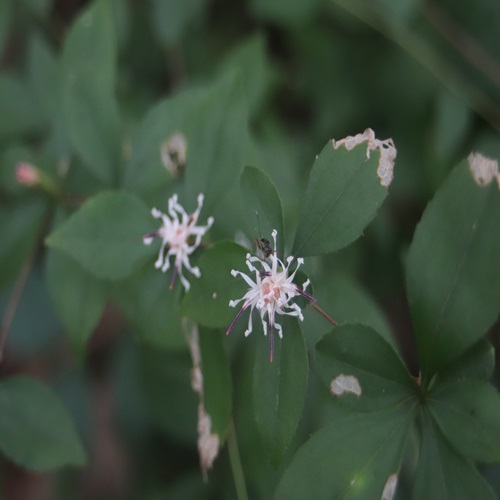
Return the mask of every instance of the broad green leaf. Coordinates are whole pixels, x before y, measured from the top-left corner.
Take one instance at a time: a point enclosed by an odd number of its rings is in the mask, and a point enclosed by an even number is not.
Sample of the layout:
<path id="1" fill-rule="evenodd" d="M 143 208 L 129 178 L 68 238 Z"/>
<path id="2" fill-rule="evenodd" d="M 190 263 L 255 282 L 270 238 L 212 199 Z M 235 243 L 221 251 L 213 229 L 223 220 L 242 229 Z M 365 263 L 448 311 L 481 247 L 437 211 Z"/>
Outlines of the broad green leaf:
<path id="1" fill-rule="evenodd" d="M 460 455 L 450 447 L 428 415 L 424 415 L 422 425 L 422 436 L 418 464 L 415 476 L 415 482 L 413 494 L 413 500 L 441 500 L 445 499 L 462 500 L 469 500 L 473 498 L 488 500 L 493 500 L 497 497 L 469 460 Z"/>
<path id="2" fill-rule="evenodd" d="M 482 339 L 468 349 L 458 358 L 437 373 L 435 379 L 431 382 L 432 388 L 441 388 L 470 380 L 478 380 L 486 382 L 490 380 L 493 374 L 495 363 L 495 354 L 493 346 L 486 339 Z"/>
<path id="3" fill-rule="evenodd" d="M 278 234 L 277 239 L 277 245 L 279 257 L 283 255 L 285 239 L 281 202 L 278 193 L 274 184 L 268 176 L 260 170 L 254 167 L 247 166 L 243 171 L 240 180 L 241 189 L 246 205 L 246 212 L 252 222 L 250 227 L 256 227 L 257 231 L 253 233 L 254 237 L 259 239 L 265 237 L 270 243 L 273 249 L 273 244 L 271 236 L 273 229 L 277 230 Z"/>
<path id="4" fill-rule="evenodd" d="M 474 180 L 465 160 L 453 171 L 427 207 L 417 228 L 409 252 L 406 265 L 408 296 L 416 337 L 417 349 L 423 376 L 428 379 L 440 368 L 458 356 L 481 337 L 498 317 L 500 306 L 500 235 L 498 228 L 500 217 L 500 192 L 495 182 L 485 187 L 479 186 Z"/>
<path id="5" fill-rule="evenodd" d="M 86 459 L 85 452 L 75 431 L 74 426 L 66 410 L 58 399 L 50 389 L 38 381 L 24 376 L 16 376 L 0 381 L 0 449 L 15 462 L 27 468 L 41 471 L 53 469 L 68 465 L 84 465 Z"/>
<path id="6" fill-rule="evenodd" d="M 158 38 L 163 45 L 167 47 L 178 44 L 182 39 L 183 36 L 186 32 L 191 22 L 202 14 L 204 9 L 207 4 L 207 0 L 170 0 L 166 2 L 162 0 L 153 0 L 151 7 L 151 19 L 153 27 Z"/>
<path id="7" fill-rule="evenodd" d="M 389 407 L 397 407 L 403 403 L 416 397 L 416 386 L 403 364 L 391 345 L 369 326 L 354 324 L 347 324 L 335 328 L 318 342 L 316 349 L 316 362 L 320 376 L 334 397 L 340 401 L 361 411 L 370 411 L 383 409 Z"/>
<path id="8" fill-rule="evenodd" d="M 39 359 L 55 349 L 60 339 L 59 333 L 60 325 L 47 292 L 47 288 L 39 265 L 35 261 L 29 268 L 23 268 L 23 272 L 30 271 L 23 286 L 22 294 L 18 300 L 7 340 L 7 347 L 9 358 L 29 363 L 33 359 Z M 6 318 L 6 312 L 11 302 L 18 292 L 15 285 L 24 279 L 20 272 L 16 282 L 10 289 L 5 289 L 0 295 L 0 318 Z"/>
<path id="9" fill-rule="evenodd" d="M 13 136 L 27 134 L 39 131 L 43 125 L 43 117 L 37 102 L 28 86 L 18 78 L 7 74 L 0 75 L 0 115 L 2 118 L 0 121 L 0 138 Z"/>
<path id="10" fill-rule="evenodd" d="M 150 110 L 144 119 L 132 143 L 132 152 L 125 176 L 125 185 L 131 190 L 145 194 L 162 192 L 172 180 L 172 175 L 166 168 L 161 154 L 170 139 L 175 135 L 183 136 L 185 143 L 186 165 L 185 169 L 186 191 L 185 198 L 195 200 L 199 193 L 205 193 L 204 210 L 211 214 L 214 207 L 238 177 L 243 166 L 243 156 L 248 144 L 247 114 L 241 81 L 232 76 L 217 82 L 210 87 L 191 89 L 163 101 Z"/>
<path id="11" fill-rule="evenodd" d="M 347 323 L 357 323 L 366 325 L 371 327 L 389 343 L 395 346 L 395 341 L 384 315 L 372 296 L 351 276 L 346 273 L 334 273 L 331 279 L 311 279 L 314 286 L 314 295 L 319 306 L 326 312 L 340 325 Z M 303 331 L 308 333 L 305 337 L 307 345 L 312 349 L 325 333 L 333 326 L 318 313 L 310 309 L 301 326 Z M 300 284 L 300 279 L 295 281 Z M 324 274 L 329 275 L 329 271 Z"/>
<path id="12" fill-rule="evenodd" d="M 38 104 L 44 115 L 44 118 L 49 119 L 53 117 L 59 105 L 61 86 L 60 71 L 60 67 L 54 53 L 46 41 L 37 34 L 30 40 L 28 59 L 29 80 Z"/>
<path id="13" fill-rule="evenodd" d="M 182 288 L 179 282 L 174 290 L 169 289 L 170 277 L 154 267 L 153 261 L 127 280 L 117 282 L 113 284 L 112 292 L 125 316 L 132 326 L 134 333 L 140 341 L 150 345 L 167 349 L 181 349 L 187 347 L 182 329 L 181 320 L 178 309 L 179 296 Z"/>
<path id="14" fill-rule="evenodd" d="M 241 298 L 249 287 L 241 277 L 234 277 L 230 274 L 232 269 L 244 270 L 246 250 L 237 244 L 230 242 L 220 242 L 207 250 L 200 259 L 198 263 L 202 277 L 190 279 L 191 286 L 190 290 L 184 297 L 181 307 L 181 314 L 189 317 L 204 326 L 211 328 L 228 326 L 238 311 L 229 306 L 229 301 Z"/>
<path id="15" fill-rule="evenodd" d="M 178 441 L 187 443 L 191 445 L 196 444 L 198 395 L 192 390 L 191 381 L 192 362 L 187 351 L 174 353 L 159 349 L 143 349 L 139 350 L 141 355 L 140 364 L 142 392 L 146 398 L 147 407 L 150 411 L 155 422 L 168 436 Z"/>
<path id="16" fill-rule="evenodd" d="M 295 434 L 300 419 L 302 415 L 308 384 L 308 374 L 309 368 L 306 347 L 297 320 L 286 316 L 277 316 L 275 320 L 283 326 L 283 339 L 280 339 L 275 328 L 274 335 L 274 359 L 270 363 L 270 348 L 269 341 L 263 337 L 258 339 L 253 377 L 253 401 L 255 418 L 268 456 L 275 467 L 280 463 L 288 449 Z M 254 335 L 262 335 L 261 328 L 257 325 Z"/>
<path id="17" fill-rule="evenodd" d="M 463 383 L 450 386 L 442 390 L 432 391 L 428 397 L 430 411 L 443 433 L 456 449 L 470 458 L 482 462 L 500 462 L 500 396 L 493 386 L 485 382 L 475 381 L 468 381 Z"/>
<path id="18" fill-rule="evenodd" d="M 312 436 L 296 453 L 291 463 L 285 471 L 274 496 L 275 500 L 301 500 L 305 498 L 323 499 L 364 500 L 380 499 L 390 477 L 397 479 L 408 433 L 414 417 L 414 408 L 406 405 L 395 409 L 371 413 L 343 412 L 326 426 L 315 432 Z"/>
<path id="19" fill-rule="evenodd" d="M 63 78 L 63 97 L 65 118 L 72 144 L 86 167 L 108 185 L 117 180 L 118 161 L 120 157 L 120 125 L 117 105 L 114 93 L 115 82 L 116 48 L 112 3 L 107 0 L 96 0 L 77 20 L 72 26 L 65 41 L 62 58 Z"/>
<path id="20" fill-rule="evenodd" d="M 211 432 L 217 434 L 222 442 L 225 438 L 231 418 L 232 389 L 230 368 L 227 354 L 226 354 L 224 345 L 225 337 L 221 331 L 215 330 L 201 329 L 199 335 L 203 380 L 204 398 L 205 408 L 211 419 Z"/>
<path id="21" fill-rule="evenodd" d="M 247 100 L 249 112 L 252 116 L 256 116 L 260 110 L 264 100 L 273 82 L 275 74 L 267 55 L 265 39 L 261 33 L 250 37 L 234 48 L 225 58 L 222 64 L 220 71 L 227 72 L 232 72 L 236 71 L 240 72 Z"/>
<path id="22" fill-rule="evenodd" d="M 48 249 L 46 265 L 46 279 L 49 292 L 55 308 L 73 347 L 78 356 L 83 359 L 87 342 L 98 323 L 106 304 L 107 296 L 104 284 L 88 273 L 70 257 L 55 249 Z"/>
<path id="23" fill-rule="evenodd" d="M 369 160 L 366 156 L 367 143 L 363 143 L 349 151 L 343 145 L 335 150 L 330 141 L 323 149 L 313 164 L 301 209 L 292 254 L 297 256 L 316 255 L 341 249 L 357 239 L 374 216 L 387 194 L 387 188 L 381 185 L 377 172 L 379 152 L 372 152 Z"/>
<path id="24" fill-rule="evenodd" d="M 14 204 L 4 205 L 0 203 L 0 231 L 2 235 L 2 243 L 0 247 L 0 266 L 2 270 L 0 274 L 0 289 L 12 282 L 21 270 L 23 264 L 33 252 L 38 239 L 41 235 L 41 231 L 48 212 L 48 206 L 44 198 L 36 196 L 26 199 L 22 199 Z"/>
<path id="25" fill-rule="evenodd" d="M 74 259 L 97 278 L 115 280 L 126 278 L 152 257 L 152 249 L 143 244 L 142 235 L 148 233 L 153 227 L 153 220 L 148 209 L 141 200 L 131 194 L 118 191 L 108 191 L 100 193 L 86 202 L 81 209 L 76 212 L 50 234 L 46 240 L 48 245 L 62 251 Z"/>

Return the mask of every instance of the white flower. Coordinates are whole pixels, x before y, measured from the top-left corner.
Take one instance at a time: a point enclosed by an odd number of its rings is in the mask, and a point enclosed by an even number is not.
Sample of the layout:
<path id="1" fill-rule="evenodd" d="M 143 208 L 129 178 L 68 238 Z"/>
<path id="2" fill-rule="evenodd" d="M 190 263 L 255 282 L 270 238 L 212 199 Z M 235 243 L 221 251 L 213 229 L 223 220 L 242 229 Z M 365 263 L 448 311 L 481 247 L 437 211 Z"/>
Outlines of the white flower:
<path id="1" fill-rule="evenodd" d="M 157 231 L 144 235 L 143 240 L 146 245 L 150 245 L 155 237 L 161 238 L 162 242 L 157 261 L 155 263 L 155 268 L 161 268 L 161 272 L 166 272 L 170 267 L 170 256 L 174 255 L 175 259 L 173 275 L 169 289 L 173 288 L 178 273 L 182 284 L 187 292 L 190 288 L 190 283 L 184 276 L 182 270 L 183 266 L 197 278 L 202 276 L 198 267 L 192 267 L 189 261 L 189 257 L 201 243 L 201 239 L 214 223 L 213 217 L 209 217 L 206 226 L 196 226 L 204 199 L 203 194 L 199 194 L 197 199 L 198 205 L 194 213 L 190 217 L 178 202 L 178 198 L 175 193 L 168 201 L 168 213 L 170 217 L 155 208 L 151 212 L 154 218 L 161 219 L 163 224 Z M 165 255 L 165 250 L 168 245 L 168 250 Z"/>
<path id="2" fill-rule="evenodd" d="M 229 301 L 229 306 L 234 307 L 243 300 L 243 304 L 225 334 L 229 334 L 238 319 L 245 310 L 250 306 L 250 312 L 247 329 L 244 336 L 248 336 L 252 331 L 252 314 L 254 307 L 259 311 L 263 327 L 264 335 L 267 335 L 267 322 L 269 323 L 270 359 L 272 363 L 274 351 L 274 340 L 273 335 L 275 327 L 278 332 L 279 338 L 283 337 L 282 326 L 275 321 L 275 314 L 297 316 L 302 322 L 303 316 L 299 305 L 291 301 L 296 295 L 301 295 L 314 302 L 317 300 L 305 291 L 310 282 L 309 279 L 303 284 L 301 289 L 293 283 L 294 276 L 299 268 L 304 262 L 302 258 L 297 258 L 297 267 L 289 276 L 289 268 L 295 257 L 289 256 L 286 260 L 286 266 L 278 257 L 276 251 L 276 239 L 277 231 L 273 229 L 272 234 L 274 242 L 274 250 L 268 255 L 271 265 L 257 257 L 247 254 L 246 259 L 247 266 L 251 272 L 255 272 L 255 282 L 246 274 L 236 270 L 230 271 L 233 277 L 240 275 L 251 288 L 241 299 Z M 253 263 L 261 264 L 261 270 L 256 268 Z"/>

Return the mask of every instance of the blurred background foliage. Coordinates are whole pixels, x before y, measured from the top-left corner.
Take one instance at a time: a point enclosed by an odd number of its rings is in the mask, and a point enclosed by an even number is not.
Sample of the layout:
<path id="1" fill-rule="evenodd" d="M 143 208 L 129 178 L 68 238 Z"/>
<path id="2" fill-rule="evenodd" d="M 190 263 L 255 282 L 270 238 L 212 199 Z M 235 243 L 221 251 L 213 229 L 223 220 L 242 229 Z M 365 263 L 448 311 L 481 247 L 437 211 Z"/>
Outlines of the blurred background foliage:
<path id="1" fill-rule="evenodd" d="M 116 74 L 95 76 L 113 81 L 123 136 L 130 137 L 153 104 L 182 90 L 202 86 L 239 70 L 249 110 L 250 151 L 277 185 L 288 219 L 294 220 L 311 163 L 327 141 L 373 128 L 381 140 L 392 136 L 398 150 L 394 182 L 382 210 L 361 239 L 347 249 L 309 264 L 332 278 L 327 290 L 318 289 L 316 293 L 337 298 L 331 314 L 351 318 L 369 316 L 382 333 L 392 331 L 414 375 L 418 369 L 404 290 L 403 261 L 416 224 L 426 204 L 453 166 L 473 149 L 499 159 L 500 103 L 500 4 L 494 0 L 465 1 L 377 0 L 111 0 L 115 23 L 109 33 L 118 49 Z M 62 66 L 73 62 L 63 60 L 62 47 L 69 28 L 89 2 L 82 0 L 1 0 L 0 9 L 0 309 L 3 317 L 20 282 L 25 281 L 0 368 L 2 377 L 22 371 L 47 381 L 68 406 L 90 457 L 88 467 L 38 475 L 27 471 L 0 457 L 0 494 L 4 499 L 87 498 L 235 498 L 227 452 L 222 451 L 208 484 L 203 485 L 196 450 L 196 397 L 189 385 L 190 358 L 180 337 L 160 350 L 133 339 L 139 326 L 129 324 L 113 302 L 108 303 L 85 351 L 75 356 L 52 306 L 48 288 L 55 285 L 44 279 L 46 265 L 43 238 L 52 208 L 45 195 L 16 185 L 14 173 L 18 161 L 29 161 L 54 177 L 74 160 L 60 102 Z M 238 437 L 251 498 L 268 498 L 280 474 L 264 459 L 248 400 L 252 358 L 244 356 L 235 373 L 239 378 L 234 405 L 241 432 Z M 71 169 L 66 188 L 83 199 L 109 184 L 89 169 Z M 313 379 L 297 442 L 328 417 L 307 410 L 320 408 L 324 394 Z M 326 327 L 315 318 L 305 317 L 312 347 Z M 492 485 L 500 492 L 499 470 L 492 467 L 484 470 Z M 236 331 L 228 341 L 232 353 L 244 344 Z M 166 200 L 166 193 L 147 193 L 146 198 Z M 227 211 L 214 214 L 223 228 Z M 495 346 L 499 335 L 498 323 L 490 335 Z M 113 120 L 112 103 L 101 119 Z M 397 498 L 406 498 L 403 476 Z M 127 144 L 115 144 L 127 155 Z M 242 348 L 250 347 L 255 339 L 249 338 Z M 107 58 L 106 53 L 95 53 L 95 58 Z M 227 192 L 228 203 L 237 203 Z"/>

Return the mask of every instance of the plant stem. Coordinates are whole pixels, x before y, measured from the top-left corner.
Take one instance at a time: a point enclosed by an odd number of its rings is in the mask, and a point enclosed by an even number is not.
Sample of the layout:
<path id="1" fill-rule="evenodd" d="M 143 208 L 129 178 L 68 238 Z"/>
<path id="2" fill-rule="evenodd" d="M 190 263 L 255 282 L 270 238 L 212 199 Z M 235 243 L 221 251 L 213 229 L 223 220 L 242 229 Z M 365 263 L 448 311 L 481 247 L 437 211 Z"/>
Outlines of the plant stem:
<path id="1" fill-rule="evenodd" d="M 248 500 L 248 496 L 245 481 L 243 470 L 239 453 L 234 424 L 234 420 L 231 420 L 228 431 L 228 435 L 227 439 L 228 443 L 228 449 L 230 461 L 237 497 L 238 500 Z"/>
<path id="2" fill-rule="evenodd" d="M 18 276 L 9 301 L 7 305 L 0 329 L 0 362 L 2 361 L 4 349 L 15 314 L 25 287 L 29 274 L 31 270 L 35 254 L 34 254 L 28 258 L 24 264 Z"/>
<path id="3" fill-rule="evenodd" d="M 338 323 L 332 318 L 315 303 L 313 302 L 311 302 L 312 307 L 317 311 L 327 320 L 334 326 L 337 326 Z"/>

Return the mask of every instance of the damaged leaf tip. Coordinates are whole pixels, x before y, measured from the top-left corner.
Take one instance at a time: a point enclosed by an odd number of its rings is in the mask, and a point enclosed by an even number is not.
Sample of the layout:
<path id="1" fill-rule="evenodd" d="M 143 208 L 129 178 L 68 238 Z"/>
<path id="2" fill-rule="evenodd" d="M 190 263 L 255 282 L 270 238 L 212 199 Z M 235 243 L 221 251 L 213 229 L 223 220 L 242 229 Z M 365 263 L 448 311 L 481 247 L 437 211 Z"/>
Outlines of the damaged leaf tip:
<path id="1" fill-rule="evenodd" d="M 351 393 L 360 396 L 362 392 L 358 379 L 352 375 L 348 375 L 340 374 L 331 381 L 330 387 L 330 391 L 333 396 L 340 396 L 345 393 Z"/>
<path id="2" fill-rule="evenodd" d="M 397 155 L 397 151 L 391 138 L 384 140 L 377 140 L 374 132 L 370 127 L 362 133 L 352 136 L 348 136 L 337 141 L 332 138 L 332 147 L 337 150 L 340 146 L 344 146 L 349 151 L 362 143 L 367 142 L 366 157 L 369 160 L 371 151 L 379 150 L 380 156 L 377 170 L 377 174 L 380 180 L 382 186 L 387 187 L 391 184 L 393 177 L 393 173 L 395 161 Z"/>

